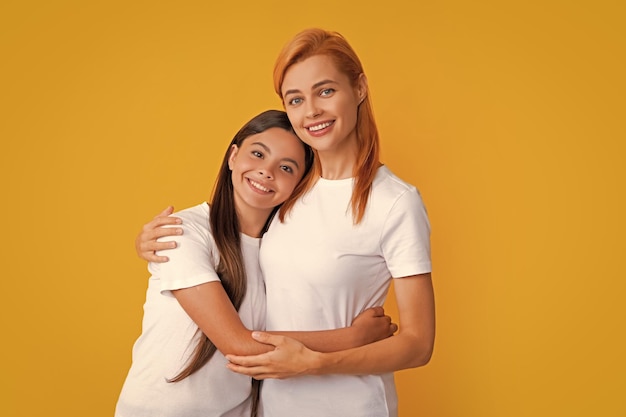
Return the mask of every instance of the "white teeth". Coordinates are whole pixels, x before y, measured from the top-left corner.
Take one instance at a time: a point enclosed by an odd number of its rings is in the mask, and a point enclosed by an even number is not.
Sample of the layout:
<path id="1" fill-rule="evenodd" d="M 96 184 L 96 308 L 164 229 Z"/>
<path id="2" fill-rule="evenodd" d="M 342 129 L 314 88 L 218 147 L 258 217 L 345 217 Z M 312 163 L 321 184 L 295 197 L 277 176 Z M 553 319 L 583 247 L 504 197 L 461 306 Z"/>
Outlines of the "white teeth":
<path id="1" fill-rule="evenodd" d="M 265 192 L 269 192 L 271 190 L 267 188 L 265 187 L 264 187 L 260 184 L 251 180 L 249 180 L 249 183 L 255 188 Z"/>
<path id="2" fill-rule="evenodd" d="M 313 126 L 308 128 L 309 131 L 317 131 L 327 127 L 331 125 L 331 122 L 326 122 L 319 125 Z"/>

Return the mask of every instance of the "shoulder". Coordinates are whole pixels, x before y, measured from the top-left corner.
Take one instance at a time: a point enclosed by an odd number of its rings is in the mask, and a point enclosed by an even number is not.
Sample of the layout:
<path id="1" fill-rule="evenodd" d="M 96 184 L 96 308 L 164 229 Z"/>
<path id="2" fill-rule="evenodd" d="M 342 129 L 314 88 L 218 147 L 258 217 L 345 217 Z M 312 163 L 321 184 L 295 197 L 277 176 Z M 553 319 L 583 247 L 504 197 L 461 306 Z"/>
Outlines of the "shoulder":
<path id="1" fill-rule="evenodd" d="M 165 226 L 168 227 L 181 227 L 183 231 L 182 235 L 165 236 L 158 239 L 158 241 L 175 241 L 177 245 L 175 250 L 168 250 L 160 251 L 157 253 L 166 255 L 170 257 L 170 264 L 174 258 L 181 259 L 187 259 L 190 257 L 197 257 L 201 254 L 210 254 L 214 258 L 218 254 L 214 251 L 215 243 L 209 224 L 210 208 L 206 202 L 174 213 L 170 216 L 180 218 L 183 224 L 176 226 Z"/>
<path id="2" fill-rule="evenodd" d="M 202 223 L 209 218 L 209 205 L 205 202 L 176 212 L 169 216 L 174 217 L 178 217 L 191 223 L 195 223 L 199 222 Z"/>
<path id="3" fill-rule="evenodd" d="M 211 234 L 209 222 L 210 210 L 209 205 L 205 202 L 204 202 L 195 206 L 173 213 L 170 217 L 179 217 L 182 221 L 182 225 L 163 226 L 166 227 L 180 227 L 184 230 L 182 235 L 165 237 L 157 239 L 160 241 L 177 240 L 175 241 L 188 240 L 202 240 L 204 241 L 211 240 Z"/>
<path id="4" fill-rule="evenodd" d="M 210 210 L 209 205 L 205 202 L 204 202 L 195 206 L 176 212 L 171 215 L 171 217 L 177 217 L 181 219 L 183 223 L 182 224 L 183 229 L 193 229 L 199 231 L 209 231 L 209 222 Z"/>
<path id="5" fill-rule="evenodd" d="M 407 198 L 421 201 L 421 197 L 417 188 L 413 185 L 401 179 L 393 173 L 390 169 L 383 165 L 379 168 L 373 184 L 373 188 L 372 192 L 377 196 L 374 198 L 384 198 L 394 200 L 401 198 Z"/>

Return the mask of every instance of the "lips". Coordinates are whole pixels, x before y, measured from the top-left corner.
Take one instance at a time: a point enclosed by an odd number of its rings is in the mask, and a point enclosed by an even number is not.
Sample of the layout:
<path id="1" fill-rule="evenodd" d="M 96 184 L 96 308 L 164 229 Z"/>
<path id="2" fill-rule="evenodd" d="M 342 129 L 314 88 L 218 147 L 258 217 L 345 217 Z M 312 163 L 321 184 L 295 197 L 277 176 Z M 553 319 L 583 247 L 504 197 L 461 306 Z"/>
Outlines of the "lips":
<path id="1" fill-rule="evenodd" d="M 255 190 L 257 190 L 262 193 L 269 193 L 273 192 L 272 190 L 266 187 L 260 183 L 249 178 L 245 178 L 250 186 Z"/>
<path id="2" fill-rule="evenodd" d="M 330 121 L 325 121 L 305 126 L 305 128 L 310 134 L 315 135 L 323 134 L 326 130 L 327 129 L 334 124 L 334 120 Z"/>

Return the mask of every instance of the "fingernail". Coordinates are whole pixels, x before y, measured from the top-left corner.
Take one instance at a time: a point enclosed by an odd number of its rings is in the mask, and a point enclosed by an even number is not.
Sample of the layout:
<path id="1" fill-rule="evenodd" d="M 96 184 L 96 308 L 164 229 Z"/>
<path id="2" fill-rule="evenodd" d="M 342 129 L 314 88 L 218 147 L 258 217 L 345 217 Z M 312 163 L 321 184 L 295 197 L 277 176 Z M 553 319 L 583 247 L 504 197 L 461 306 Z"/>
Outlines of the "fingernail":
<path id="1" fill-rule="evenodd" d="M 260 336 L 260 333 L 256 331 L 253 331 L 252 333 L 252 337 L 256 339 L 257 338 Z"/>

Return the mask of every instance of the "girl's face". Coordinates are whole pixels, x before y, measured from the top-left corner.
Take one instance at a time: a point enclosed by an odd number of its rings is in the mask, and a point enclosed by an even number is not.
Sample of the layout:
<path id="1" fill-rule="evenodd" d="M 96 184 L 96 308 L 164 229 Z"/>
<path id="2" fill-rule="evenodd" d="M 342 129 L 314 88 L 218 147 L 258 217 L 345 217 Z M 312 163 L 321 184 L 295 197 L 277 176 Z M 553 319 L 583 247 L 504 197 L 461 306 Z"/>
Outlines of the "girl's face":
<path id="1" fill-rule="evenodd" d="M 331 58 L 326 55 L 315 55 L 293 65 L 286 72 L 281 89 L 284 105 L 289 118 L 296 132 L 301 139 L 319 152 L 356 152 L 356 127 L 358 106 L 365 96 L 367 89 L 365 77 L 361 76 L 355 89 L 345 74 L 339 71 Z"/>
<path id="2" fill-rule="evenodd" d="M 239 212 L 243 214 L 250 210 L 260 210 L 269 214 L 273 208 L 282 203 L 289 197 L 303 176 L 305 169 L 305 153 L 302 142 L 292 133 L 276 127 L 248 137 L 238 146 L 233 144 L 229 160 L 229 164 L 235 196 L 235 202 Z"/>

